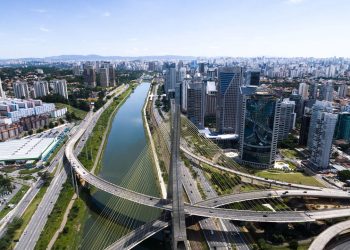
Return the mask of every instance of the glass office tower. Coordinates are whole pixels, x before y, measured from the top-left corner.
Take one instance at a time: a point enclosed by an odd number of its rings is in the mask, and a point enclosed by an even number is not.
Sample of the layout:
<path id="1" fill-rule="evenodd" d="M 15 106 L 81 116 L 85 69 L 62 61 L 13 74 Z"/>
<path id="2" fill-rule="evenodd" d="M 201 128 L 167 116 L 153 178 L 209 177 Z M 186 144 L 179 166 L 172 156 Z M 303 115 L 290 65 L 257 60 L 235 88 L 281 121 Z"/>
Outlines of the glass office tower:
<path id="1" fill-rule="evenodd" d="M 280 100 L 267 90 L 258 88 L 251 94 L 245 94 L 244 90 L 242 91 L 243 97 L 243 104 L 241 128 L 240 141 L 240 158 L 243 164 L 258 168 L 268 168 L 274 166 L 277 145 L 278 133 L 278 127 L 280 116 L 280 107 L 281 103 Z"/>

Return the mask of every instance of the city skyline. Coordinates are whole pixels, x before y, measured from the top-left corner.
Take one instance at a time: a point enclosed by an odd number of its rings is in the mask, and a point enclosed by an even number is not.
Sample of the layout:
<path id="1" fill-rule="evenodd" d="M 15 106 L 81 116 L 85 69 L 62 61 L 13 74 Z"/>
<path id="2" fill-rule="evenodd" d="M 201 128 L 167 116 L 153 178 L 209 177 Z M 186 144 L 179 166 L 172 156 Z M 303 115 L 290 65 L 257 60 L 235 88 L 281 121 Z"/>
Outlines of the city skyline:
<path id="1" fill-rule="evenodd" d="M 32 1 L 9 1 L 1 3 L 3 11 L 0 21 L 2 28 L 0 35 L 1 42 L 0 59 L 35 57 L 41 57 L 76 54 L 83 55 L 96 54 L 106 56 L 148 56 L 171 55 L 217 57 L 221 56 L 244 57 L 266 56 L 277 57 L 350 57 L 350 53 L 346 48 L 346 42 L 350 40 L 350 35 L 345 32 L 350 21 L 347 11 L 350 3 L 344 0 L 331 1 L 327 0 L 278 0 L 264 1 L 250 0 L 242 2 L 225 0 L 214 4 L 209 1 L 142 1 L 104 1 L 97 3 L 92 1 L 54 2 Z"/>

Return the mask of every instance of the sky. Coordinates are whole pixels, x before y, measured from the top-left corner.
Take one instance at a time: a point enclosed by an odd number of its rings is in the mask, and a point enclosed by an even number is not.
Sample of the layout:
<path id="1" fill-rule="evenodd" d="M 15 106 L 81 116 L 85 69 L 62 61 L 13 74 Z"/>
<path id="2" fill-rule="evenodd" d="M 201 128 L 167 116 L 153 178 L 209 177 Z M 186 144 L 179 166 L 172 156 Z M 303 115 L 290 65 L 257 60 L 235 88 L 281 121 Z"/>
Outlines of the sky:
<path id="1" fill-rule="evenodd" d="M 344 0 L 150 0 L 0 0 L 0 58 L 43 57 L 61 55 L 82 55 L 95 54 L 107 56 L 135 56 L 160 55 L 256 57 L 261 56 L 302 57 L 350 57 L 350 0 Z"/>

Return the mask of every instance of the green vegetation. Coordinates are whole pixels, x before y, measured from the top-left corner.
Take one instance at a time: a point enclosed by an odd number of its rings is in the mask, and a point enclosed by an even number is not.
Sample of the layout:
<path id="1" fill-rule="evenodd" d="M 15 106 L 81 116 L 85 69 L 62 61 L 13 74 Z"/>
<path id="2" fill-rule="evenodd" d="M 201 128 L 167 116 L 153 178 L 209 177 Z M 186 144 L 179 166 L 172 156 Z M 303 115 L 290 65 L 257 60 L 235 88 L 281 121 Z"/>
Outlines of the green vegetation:
<path id="1" fill-rule="evenodd" d="M 20 189 L 12 198 L 8 203 L 8 204 L 12 204 L 16 205 L 23 197 L 28 190 L 30 188 L 27 186 L 22 186 Z M 7 206 L 5 206 L 0 212 L 0 218 L 3 218 L 10 210 L 11 212 L 11 208 Z"/>
<path id="2" fill-rule="evenodd" d="M 23 224 L 23 220 L 19 218 L 14 218 L 12 222 L 9 224 L 5 233 L 0 240 L 0 249 L 5 249 L 3 250 L 12 249 L 11 246 L 13 239 L 15 235 L 16 230 L 18 230 L 21 226 Z"/>
<path id="3" fill-rule="evenodd" d="M 340 181 L 344 182 L 348 180 L 350 180 L 350 170 L 341 170 L 343 171 L 338 171 L 338 177 Z"/>
<path id="4" fill-rule="evenodd" d="M 282 148 L 284 148 L 295 149 L 298 145 L 299 142 L 298 139 L 291 134 L 289 134 L 287 138 L 282 141 L 279 146 Z"/>
<path id="5" fill-rule="evenodd" d="M 314 186 L 323 187 L 323 185 L 313 177 L 299 172 L 294 172 L 286 173 L 282 171 L 276 170 L 265 170 L 256 173 L 257 176 L 270 179 L 287 182 L 291 183 L 307 185 Z"/>
<path id="6" fill-rule="evenodd" d="M 163 179 L 165 183 L 168 183 L 168 177 L 169 179 L 168 175 L 165 165 L 164 161 L 160 160 L 159 164 L 161 171 Z"/>
<path id="7" fill-rule="evenodd" d="M 65 108 L 66 106 L 68 113 L 69 111 L 69 115 L 74 116 L 79 119 L 84 119 L 87 113 L 88 112 L 74 107 L 68 104 L 60 103 L 56 103 L 55 105 L 57 109 Z M 74 119 L 73 117 L 72 119 Z"/>
<path id="8" fill-rule="evenodd" d="M 283 156 L 290 159 L 299 158 L 300 156 L 298 152 L 294 150 L 290 149 L 281 149 L 280 152 Z"/>
<path id="9" fill-rule="evenodd" d="M 23 169 L 19 171 L 19 173 L 20 175 L 25 174 L 32 174 L 37 172 L 41 170 L 40 168 L 33 168 L 29 169 Z"/>
<path id="10" fill-rule="evenodd" d="M 124 93 L 117 97 L 114 97 L 114 101 L 112 103 L 107 109 L 103 111 L 92 132 L 83 149 L 78 158 L 85 167 L 86 169 L 91 170 L 94 164 L 94 159 L 96 159 L 99 148 L 102 142 L 108 120 L 111 115 L 115 114 L 117 108 L 119 108 L 130 94 L 132 90 L 129 87 Z"/>
<path id="11" fill-rule="evenodd" d="M 50 241 L 55 233 L 59 228 L 63 218 L 66 209 L 74 193 L 74 189 L 73 188 L 70 184 L 68 180 L 63 186 L 63 188 L 53 209 L 51 213 L 48 217 L 48 219 L 44 228 L 35 247 L 35 249 L 46 249 Z"/>
<path id="12" fill-rule="evenodd" d="M 233 188 L 240 184 L 241 184 L 241 179 L 239 176 L 222 171 L 212 168 L 205 164 L 202 164 L 202 168 L 207 178 L 211 183 L 218 195 L 230 194 L 233 190 Z"/>
<path id="13" fill-rule="evenodd" d="M 77 199 L 74 204 L 68 216 L 67 222 L 63 230 L 60 234 L 55 243 L 52 249 L 79 249 L 79 245 L 82 235 L 83 227 L 84 221 L 85 223 L 86 205 L 82 199 Z"/>
<path id="14" fill-rule="evenodd" d="M 5 177 L 4 175 L 0 175 L 0 193 L 7 192 L 11 192 L 13 188 L 13 187 L 9 178 Z"/>

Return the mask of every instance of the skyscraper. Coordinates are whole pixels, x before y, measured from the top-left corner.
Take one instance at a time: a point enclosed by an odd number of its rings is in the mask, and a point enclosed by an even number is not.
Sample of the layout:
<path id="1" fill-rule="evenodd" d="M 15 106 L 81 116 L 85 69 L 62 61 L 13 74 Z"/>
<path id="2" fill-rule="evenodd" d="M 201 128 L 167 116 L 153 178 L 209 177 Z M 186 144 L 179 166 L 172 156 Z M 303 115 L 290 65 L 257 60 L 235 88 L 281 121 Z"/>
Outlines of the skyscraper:
<path id="1" fill-rule="evenodd" d="M 309 99 L 311 100 L 315 100 L 317 99 L 318 85 L 316 82 L 312 82 L 310 85 L 309 90 Z"/>
<path id="2" fill-rule="evenodd" d="M 335 131 L 334 138 L 336 139 L 340 139 L 350 142 L 350 113 L 348 112 L 343 112 L 338 115 L 338 119 Z"/>
<path id="3" fill-rule="evenodd" d="M 327 81 L 326 83 L 321 86 L 320 91 L 320 95 L 319 97 L 321 101 L 327 101 L 332 102 L 333 100 L 333 92 L 334 90 L 332 81 Z"/>
<path id="4" fill-rule="evenodd" d="M 312 108 L 311 120 L 310 121 L 310 126 L 308 134 L 308 140 L 307 145 L 310 152 L 310 161 L 315 168 L 320 169 L 328 168 L 331 151 L 333 136 L 337 120 L 337 114 L 332 114 L 332 103 L 325 101 L 316 101 Z"/>
<path id="5" fill-rule="evenodd" d="M 260 84 L 260 70 L 249 70 L 248 72 L 247 70 L 246 79 L 246 85 L 251 86 L 259 86 Z"/>
<path id="6" fill-rule="evenodd" d="M 27 82 L 15 82 L 13 85 L 13 89 L 15 97 L 20 99 L 24 98 L 25 99 L 29 98 L 29 91 Z"/>
<path id="7" fill-rule="evenodd" d="M 346 97 L 348 92 L 348 88 L 347 84 L 344 83 L 338 86 L 338 94 L 339 98 L 344 98 Z"/>
<path id="8" fill-rule="evenodd" d="M 86 87 L 90 87 L 92 88 L 96 87 L 96 73 L 95 69 L 93 65 L 90 65 L 84 64 L 84 68 L 83 73 L 84 83 Z"/>
<path id="9" fill-rule="evenodd" d="M 243 73 L 241 67 L 223 67 L 218 69 L 218 83 L 217 106 L 217 115 L 216 120 L 217 130 L 222 133 L 235 133 L 239 134 L 240 127 L 241 109 L 241 104 L 240 87 L 242 83 L 242 79 Z"/>
<path id="10" fill-rule="evenodd" d="M 187 98 L 188 86 L 191 82 L 191 78 L 192 79 L 190 75 L 186 75 L 186 76 L 182 82 L 181 85 L 181 108 L 182 112 L 186 113 L 187 111 Z"/>
<path id="11" fill-rule="evenodd" d="M 0 98 L 6 98 L 5 92 L 2 87 L 1 77 L 0 80 Z"/>
<path id="12" fill-rule="evenodd" d="M 307 113 L 303 115 L 301 121 L 301 125 L 299 137 L 299 145 L 304 146 L 306 146 L 307 145 L 309 129 L 310 127 L 311 114 Z"/>
<path id="13" fill-rule="evenodd" d="M 290 100 L 289 98 L 285 98 L 281 103 L 281 107 L 279 124 L 278 137 L 278 141 L 280 142 L 288 137 L 288 135 L 293 128 L 294 130 L 296 118 L 296 113 L 294 112 L 295 108 L 295 102 Z"/>
<path id="14" fill-rule="evenodd" d="M 110 64 L 109 67 L 109 86 L 113 87 L 116 86 L 116 82 L 115 69 L 113 64 Z"/>
<path id="15" fill-rule="evenodd" d="M 243 164 L 258 168 L 268 168 L 274 165 L 276 153 L 278 134 L 280 115 L 280 100 L 273 94 L 268 91 L 270 90 L 251 87 L 242 87 L 243 101 L 242 117 L 240 137 L 240 159 Z"/>
<path id="16" fill-rule="evenodd" d="M 298 93 L 302 98 L 303 99 L 305 100 L 308 99 L 308 95 L 309 85 L 305 83 L 300 83 L 299 85 L 299 89 Z"/>
<path id="17" fill-rule="evenodd" d="M 166 71 L 165 88 L 166 95 L 170 91 L 174 91 L 176 82 L 176 71 L 175 64 L 171 65 Z"/>
<path id="18" fill-rule="evenodd" d="M 99 74 L 100 78 L 100 86 L 104 87 L 108 87 L 109 85 L 109 68 L 105 67 L 101 67 L 103 68 L 100 68 Z"/>
<path id="19" fill-rule="evenodd" d="M 52 81 L 53 83 L 53 91 L 54 93 L 64 97 L 66 99 L 68 99 L 67 84 L 66 80 L 54 80 Z"/>
<path id="20" fill-rule="evenodd" d="M 188 84 L 187 97 L 187 115 L 190 121 L 196 125 L 198 129 L 203 129 L 204 127 L 205 99 L 205 87 L 202 81 L 200 82 L 195 82 Z"/>
<path id="21" fill-rule="evenodd" d="M 46 81 L 37 81 L 35 82 L 34 83 L 34 88 L 35 98 L 46 96 L 49 94 L 49 89 L 48 82 Z"/>
<path id="22" fill-rule="evenodd" d="M 217 92 L 216 83 L 213 81 L 207 81 L 206 84 L 205 106 L 205 116 L 208 117 L 214 117 L 214 119 L 216 114 L 217 96 Z"/>

